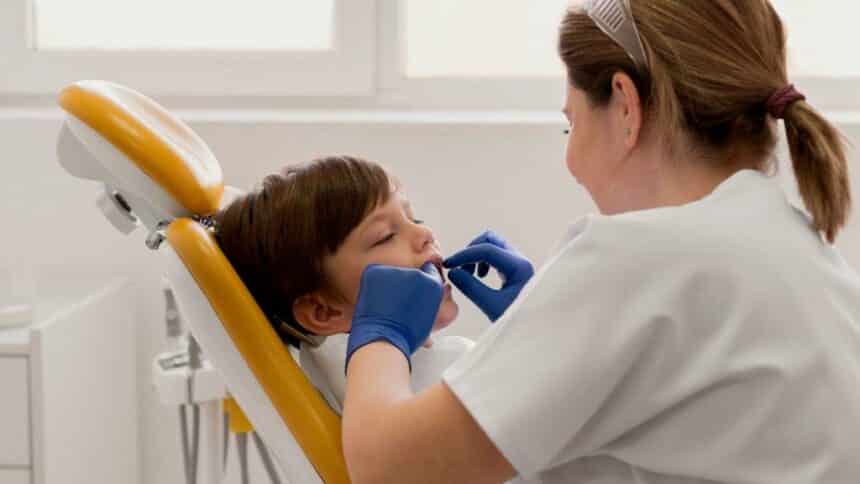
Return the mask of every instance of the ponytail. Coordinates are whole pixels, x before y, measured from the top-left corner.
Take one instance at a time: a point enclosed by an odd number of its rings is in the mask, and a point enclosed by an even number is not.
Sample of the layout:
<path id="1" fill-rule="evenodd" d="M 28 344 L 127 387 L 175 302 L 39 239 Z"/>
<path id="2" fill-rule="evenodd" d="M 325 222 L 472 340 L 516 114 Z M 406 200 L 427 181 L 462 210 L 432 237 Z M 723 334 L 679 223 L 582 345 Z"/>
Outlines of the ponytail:
<path id="1" fill-rule="evenodd" d="M 851 208 L 851 198 L 844 139 L 837 129 L 804 101 L 797 101 L 786 109 L 784 120 L 792 162 L 800 194 L 812 218 L 815 228 L 825 236 L 828 242 L 833 243 L 839 230 L 844 226 Z"/>

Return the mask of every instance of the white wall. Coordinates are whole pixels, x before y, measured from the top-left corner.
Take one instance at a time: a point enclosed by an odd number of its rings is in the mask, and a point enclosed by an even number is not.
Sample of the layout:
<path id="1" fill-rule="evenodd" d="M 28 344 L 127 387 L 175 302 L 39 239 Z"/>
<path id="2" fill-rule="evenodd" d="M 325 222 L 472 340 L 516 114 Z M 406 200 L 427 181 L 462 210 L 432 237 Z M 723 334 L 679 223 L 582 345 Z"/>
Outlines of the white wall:
<path id="1" fill-rule="evenodd" d="M 286 162 L 304 161 L 321 154 L 346 153 L 364 156 L 384 163 L 404 181 L 419 215 L 434 227 L 444 250 L 454 251 L 486 227 L 498 230 L 526 254 L 539 262 L 566 225 L 594 208 L 583 190 L 571 179 L 563 165 L 564 136 L 561 122 L 522 122 L 513 117 L 488 123 L 473 122 L 398 123 L 395 118 L 369 124 L 319 121 L 308 123 L 270 119 L 266 121 L 202 118 L 192 124 L 220 158 L 228 183 L 245 189 Z M 59 113 L 52 111 L 0 110 L 0 250 L 23 262 L 40 266 L 65 266 L 70 271 L 125 273 L 137 281 L 141 302 L 129 315 L 138 319 L 138 360 L 141 400 L 139 409 L 142 484 L 182 483 L 179 448 L 178 423 L 175 410 L 159 406 L 150 386 L 149 366 L 152 356 L 163 347 L 162 303 L 159 292 L 160 258 L 144 248 L 142 232 L 125 238 L 113 230 L 92 205 L 97 186 L 67 177 L 57 164 L 53 146 L 60 124 Z M 855 214 L 839 243 L 849 262 L 860 269 L 860 220 Z M 487 323 L 465 302 L 462 318 L 450 331 L 475 337 Z M 842 125 L 855 145 L 860 144 L 860 122 Z M 852 152 L 852 175 L 856 193 L 860 194 L 860 165 Z"/>

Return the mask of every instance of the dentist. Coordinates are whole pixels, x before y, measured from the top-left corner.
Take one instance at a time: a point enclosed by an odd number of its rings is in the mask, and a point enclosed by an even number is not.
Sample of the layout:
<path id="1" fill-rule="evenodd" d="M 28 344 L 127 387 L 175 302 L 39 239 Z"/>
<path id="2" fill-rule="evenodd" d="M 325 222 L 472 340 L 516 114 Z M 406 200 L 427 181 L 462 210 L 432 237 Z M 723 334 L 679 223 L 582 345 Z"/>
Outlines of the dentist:
<path id="1" fill-rule="evenodd" d="M 850 192 L 844 145 L 839 134 L 788 81 L 784 25 L 768 0 L 601 0 L 570 8 L 560 28 L 559 49 L 570 82 L 564 112 L 570 123 L 567 164 L 572 175 L 588 190 L 601 212 L 574 223 L 549 261 L 534 276 L 531 264 L 491 232 L 447 260 L 450 280 L 494 321 L 472 350 L 446 371 L 443 382 L 417 395 L 409 388 L 410 355 L 427 338 L 441 299 L 443 283 L 432 265 L 418 271 L 373 265 L 364 272 L 349 342 L 343 434 L 345 456 L 354 483 L 494 483 L 510 480 L 553 483 L 857 483 L 860 466 L 860 280 L 832 245 L 849 212 Z M 771 175 L 779 120 L 783 121 L 805 213 L 792 207 Z M 490 289 L 479 281 L 491 265 L 506 277 L 501 290 Z"/>

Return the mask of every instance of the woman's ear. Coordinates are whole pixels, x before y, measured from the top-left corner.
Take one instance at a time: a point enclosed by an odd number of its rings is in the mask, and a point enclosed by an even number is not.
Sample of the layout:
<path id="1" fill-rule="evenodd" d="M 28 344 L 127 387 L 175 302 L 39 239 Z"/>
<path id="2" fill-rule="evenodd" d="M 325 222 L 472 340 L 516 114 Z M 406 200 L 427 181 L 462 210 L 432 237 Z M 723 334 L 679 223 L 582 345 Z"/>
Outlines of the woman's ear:
<path id="1" fill-rule="evenodd" d="M 618 72 L 613 77 L 612 81 L 613 95 L 619 111 L 624 145 L 627 149 L 633 149 L 638 143 L 643 124 L 643 108 L 640 95 L 636 86 L 630 76 L 622 72 Z"/>
<path id="2" fill-rule="evenodd" d="M 326 336 L 349 331 L 351 324 L 351 315 L 346 306 L 335 302 L 324 295 L 316 292 L 295 298 L 292 307 L 293 315 L 297 322 L 314 334 Z"/>

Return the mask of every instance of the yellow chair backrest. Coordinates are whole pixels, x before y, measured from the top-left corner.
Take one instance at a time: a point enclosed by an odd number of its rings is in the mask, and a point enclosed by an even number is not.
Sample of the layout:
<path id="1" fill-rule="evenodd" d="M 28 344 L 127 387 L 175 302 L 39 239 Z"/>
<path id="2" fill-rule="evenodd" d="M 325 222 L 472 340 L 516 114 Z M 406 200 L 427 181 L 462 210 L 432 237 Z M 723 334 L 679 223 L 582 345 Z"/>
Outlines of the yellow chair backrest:
<path id="1" fill-rule="evenodd" d="M 168 227 L 167 240 L 205 295 L 226 331 L 283 420 L 326 484 L 348 482 L 342 449 L 340 419 L 325 402 L 295 362 L 242 282 L 211 236 L 207 229 L 190 219 L 178 219 Z"/>
<path id="2" fill-rule="evenodd" d="M 197 287 L 186 292 L 185 305 L 196 321 L 189 321 L 193 331 L 214 331 L 222 328 L 256 382 L 237 381 L 244 368 L 233 372 L 219 366 L 228 388 L 246 412 L 263 438 L 278 439 L 275 429 L 262 429 L 263 422 L 254 422 L 254 410 L 245 407 L 253 398 L 242 394 L 243 385 L 259 385 L 312 466 L 325 483 L 347 483 L 348 477 L 342 451 L 340 418 L 329 407 L 296 363 L 207 229 L 188 216 L 213 214 L 220 206 L 224 189 L 220 166 L 203 141 L 187 126 L 153 101 L 129 88 L 101 81 L 75 83 L 61 92 L 59 102 L 69 116 L 65 126 L 82 145 L 75 156 L 88 151 L 100 166 L 72 173 L 85 178 L 103 176 L 110 180 L 102 180 L 124 195 L 132 212 L 152 213 L 151 221 L 163 222 L 170 252 L 178 258 Z M 218 365 L 229 358 L 219 359 L 218 351 L 232 351 L 206 341 L 217 341 L 195 333 L 204 351 Z M 206 299 L 205 312 L 191 309 L 201 294 Z M 217 317 L 217 325 L 198 321 L 213 312 Z M 80 159 L 63 165 L 79 167 Z M 159 201 L 159 197 L 168 197 L 171 203 Z M 83 172 L 99 174 L 84 177 Z"/>

